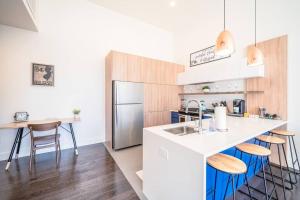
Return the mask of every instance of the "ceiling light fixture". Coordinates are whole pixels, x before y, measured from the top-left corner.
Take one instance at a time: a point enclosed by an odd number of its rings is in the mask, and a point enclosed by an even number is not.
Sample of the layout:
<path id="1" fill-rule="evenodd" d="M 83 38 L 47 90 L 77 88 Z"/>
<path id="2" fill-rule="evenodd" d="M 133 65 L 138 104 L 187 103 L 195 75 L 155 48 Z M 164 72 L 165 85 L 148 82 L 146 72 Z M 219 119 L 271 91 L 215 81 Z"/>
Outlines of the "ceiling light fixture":
<path id="1" fill-rule="evenodd" d="M 255 45 L 248 48 L 247 57 L 247 62 L 248 66 L 252 66 L 263 65 L 264 61 L 264 57 L 262 51 L 258 48 L 257 48 L 256 29 L 256 12 L 257 14 L 256 7 L 256 0 L 255 1 Z"/>
<path id="2" fill-rule="evenodd" d="M 174 1 L 172 1 L 168 4 L 172 7 L 175 7 L 176 6 L 176 2 Z"/>
<path id="3" fill-rule="evenodd" d="M 215 53 L 215 54 L 223 56 L 227 56 L 232 54 L 235 50 L 233 37 L 232 37 L 231 33 L 227 30 L 226 29 L 226 4 L 225 0 L 224 1 L 224 29 L 219 35 L 216 42 Z"/>

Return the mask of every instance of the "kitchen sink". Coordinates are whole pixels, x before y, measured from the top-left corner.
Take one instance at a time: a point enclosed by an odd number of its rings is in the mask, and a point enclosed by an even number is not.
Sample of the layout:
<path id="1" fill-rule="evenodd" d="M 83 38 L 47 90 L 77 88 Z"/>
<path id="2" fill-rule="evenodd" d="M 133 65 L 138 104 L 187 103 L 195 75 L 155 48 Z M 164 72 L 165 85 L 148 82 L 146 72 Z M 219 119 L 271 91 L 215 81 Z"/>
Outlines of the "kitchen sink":
<path id="1" fill-rule="evenodd" d="M 172 128 L 168 129 L 164 129 L 164 131 L 171 133 L 175 135 L 181 136 L 194 133 L 198 132 L 194 129 L 194 128 L 186 126 L 183 126 L 181 127 Z"/>

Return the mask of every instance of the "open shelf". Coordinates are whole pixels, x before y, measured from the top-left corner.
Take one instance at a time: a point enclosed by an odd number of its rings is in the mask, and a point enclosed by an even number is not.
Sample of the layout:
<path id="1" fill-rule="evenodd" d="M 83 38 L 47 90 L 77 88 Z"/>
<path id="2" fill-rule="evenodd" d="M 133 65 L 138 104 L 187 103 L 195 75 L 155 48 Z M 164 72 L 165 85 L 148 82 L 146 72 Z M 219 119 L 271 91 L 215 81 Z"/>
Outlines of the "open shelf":
<path id="1" fill-rule="evenodd" d="M 185 95 L 222 95 L 226 94 L 224 95 L 229 94 L 240 94 L 255 93 L 262 93 L 265 91 L 232 91 L 230 92 L 211 92 L 203 93 L 205 92 L 191 93 L 180 93 L 178 94 L 182 96 Z"/>

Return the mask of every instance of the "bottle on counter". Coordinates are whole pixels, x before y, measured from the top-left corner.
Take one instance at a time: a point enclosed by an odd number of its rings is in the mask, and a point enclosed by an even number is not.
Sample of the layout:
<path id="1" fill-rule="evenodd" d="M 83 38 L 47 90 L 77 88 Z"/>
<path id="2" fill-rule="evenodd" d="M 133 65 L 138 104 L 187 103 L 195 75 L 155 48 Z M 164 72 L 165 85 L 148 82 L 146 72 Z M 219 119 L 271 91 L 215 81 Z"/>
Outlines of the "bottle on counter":
<path id="1" fill-rule="evenodd" d="M 211 132 L 215 132 L 216 131 L 216 127 L 215 118 L 213 115 L 209 122 L 209 131 Z"/>

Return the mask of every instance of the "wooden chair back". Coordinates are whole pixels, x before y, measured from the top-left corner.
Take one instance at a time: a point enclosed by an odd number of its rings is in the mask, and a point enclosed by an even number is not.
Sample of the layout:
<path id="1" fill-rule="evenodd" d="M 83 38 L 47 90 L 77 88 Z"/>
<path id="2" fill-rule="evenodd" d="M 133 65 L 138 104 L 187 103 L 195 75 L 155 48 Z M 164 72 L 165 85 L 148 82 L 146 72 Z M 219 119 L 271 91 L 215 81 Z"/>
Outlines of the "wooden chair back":
<path id="1" fill-rule="evenodd" d="M 28 124 L 28 128 L 32 131 L 47 131 L 51 130 L 56 129 L 61 125 L 61 122 L 59 121 L 54 122 L 41 124 Z"/>

